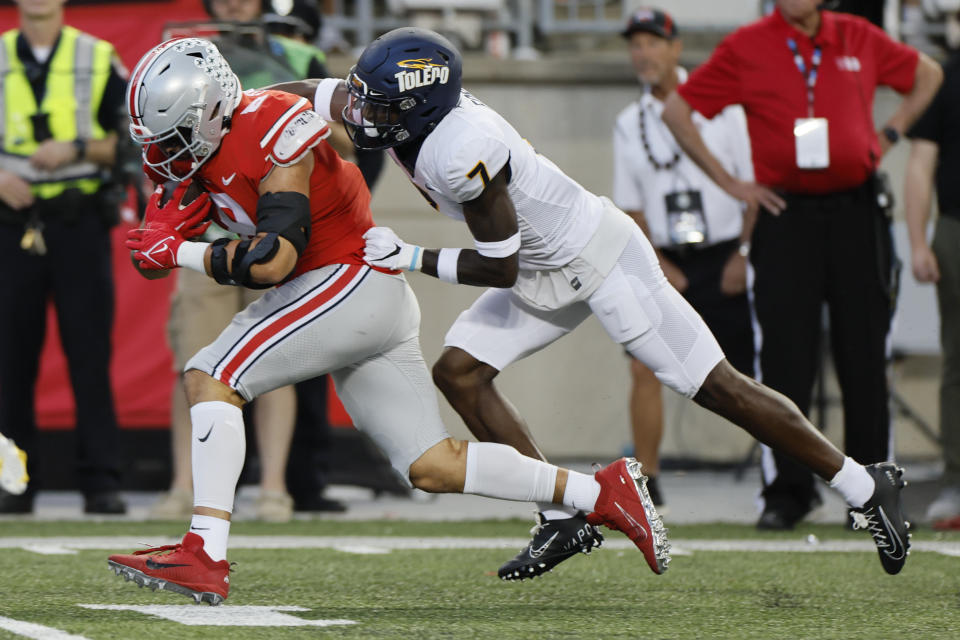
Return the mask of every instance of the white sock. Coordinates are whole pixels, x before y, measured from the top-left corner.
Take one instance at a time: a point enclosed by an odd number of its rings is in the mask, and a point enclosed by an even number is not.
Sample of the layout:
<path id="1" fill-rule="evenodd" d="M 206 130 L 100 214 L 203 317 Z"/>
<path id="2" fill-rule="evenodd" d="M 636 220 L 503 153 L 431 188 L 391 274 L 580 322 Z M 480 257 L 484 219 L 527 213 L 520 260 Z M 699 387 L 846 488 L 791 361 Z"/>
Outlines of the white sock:
<path id="1" fill-rule="evenodd" d="M 551 502 L 538 502 L 537 507 L 538 511 L 543 514 L 544 518 L 548 520 L 558 520 L 571 518 L 577 513 L 577 509 L 570 507 L 563 507 Z"/>
<path id="2" fill-rule="evenodd" d="M 523 455 L 508 445 L 486 442 L 482 443 L 468 442 L 464 493 L 517 501 L 552 502 L 556 481 L 557 467 Z"/>
<path id="3" fill-rule="evenodd" d="M 245 458 L 245 438 L 242 412 L 240 408 L 221 400 L 196 403 L 190 410 L 192 425 L 192 469 L 194 493 L 194 505 L 232 512 L 236 488 Z"/>
<path id="4" fill-rule="evenodd" d="M 225 560 L 230 526 L 230 521 L 216 517 L 193 514 L 191 522 L 190 531 L 202 537 L 204 541 L 204 551 L 215 561 Z"/>
<path id="5" fill-rule="evenodd" d="M 845 457 L 842 467 L 830 481 L 829 485 L 840 493 L 851 508 L 860 508 L 868 501 L 875 491 L 875 481 L 863 465 L 861 465 L 849 457 Z"/>
<path id="6" fill-rule="evenodd" d="M 563 503 L 575 509 L 590 512 L 594 511 L 596 502 L 599 497 L 601 487 L 594 476 L 573 471 L 569 471 L 563 499 Z"/>

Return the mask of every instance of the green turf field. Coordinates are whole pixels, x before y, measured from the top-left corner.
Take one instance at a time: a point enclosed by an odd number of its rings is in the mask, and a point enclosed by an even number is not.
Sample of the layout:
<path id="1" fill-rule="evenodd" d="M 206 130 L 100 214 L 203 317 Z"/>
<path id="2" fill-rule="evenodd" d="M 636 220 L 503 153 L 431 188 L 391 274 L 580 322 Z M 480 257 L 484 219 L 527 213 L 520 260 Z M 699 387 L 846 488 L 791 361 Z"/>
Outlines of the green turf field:
<path id="1" fill-rule="evenodd" d="M 107 570 L 106 555 L 133 549 L 84 549 L 71 553 L 41 553 L 12 546 L 12 538 L 23 538 L 40 550 L 53 539 L 110 545 L 109 535 L 157 543 L 182 532 L 182 524 L 2 521 L 0 527 L 0 638 L 36 637 L 47 640 L 137 638 L 163 639 L 200 638 L 239 640 L 259 638 L 623 638 L 694 639 L 730 638 L 811 639 L 960 638 L 960 557 L 947 555 L 960 549 L 960 534 L 917 533 L 914 540 L 932 549 L 914 552 L 899 577 L 884 575 L 875 552 L 712 551 L 703 549 L 724 540 L 739 545 L 775 541 L 803 545 L 811 533 L 823 544 L 868 542 L 864 532 L 846 532 L 838 526 L 806 526 L 794 532 L 760 536 L 749 526 L 705 525 L 672 528 L 670 534 L 680 552 L 664 577 L 652 575 L 637 551 L 623 546 L 624 537 L 610 532 L 607 545 L 588 557 L 575 557 L 541 580 L 505 584 L 495 577 L 496 567 L 520 548 L 407 550 L 369 549 L 371 536 L 428 541 L 446 537 L 449 546 L 479 538 L 525 538 L 529 523 L 520 521 L 448 523 L 298 521 L 284 526 L 237 522 L 232 533 L 251 544 L 275 545 L 278 536 L 336 537 L 351 552 L 329 548 L 233 549 L 229 559 L 236 563 L 230 596 L 223 607 L 197 606 L 181 595 L 140 589 Z M 258 623 L 265 625 L 320 620 L 353 622 L 328 626 L 219 626 Z M 151 610 L 90 609 L 79 605 L 116 606 L 163 605 Z M 199 625 L 187 625 L 150 614 L 198 616 Z M 12 634 L 13 620 L 45 627 L 17 627 L 23 635 Z"/>

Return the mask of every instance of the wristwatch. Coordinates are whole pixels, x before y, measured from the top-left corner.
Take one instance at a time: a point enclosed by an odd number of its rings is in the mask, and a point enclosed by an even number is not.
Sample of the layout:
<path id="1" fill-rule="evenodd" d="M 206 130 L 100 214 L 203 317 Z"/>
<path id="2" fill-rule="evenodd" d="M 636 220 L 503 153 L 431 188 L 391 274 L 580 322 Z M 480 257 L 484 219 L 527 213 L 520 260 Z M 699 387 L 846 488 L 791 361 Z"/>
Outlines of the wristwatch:
<path id="1" fill-rule="evenodd" d="M 888 125 L 883 128 L 882 132 L 885 138 L 888 140 L 891 145 L 896 144 L 899 140 L 901 134 L 893 127 Z"/>
<path id="2" fill-rule="evenodd" d="M 85 157 L 86 153 L 87 145 L 87 141 L 83 139 L 78 138 L 73 140 L 73 145 L 76 151 L 76 161 L 83 161 Z"/>

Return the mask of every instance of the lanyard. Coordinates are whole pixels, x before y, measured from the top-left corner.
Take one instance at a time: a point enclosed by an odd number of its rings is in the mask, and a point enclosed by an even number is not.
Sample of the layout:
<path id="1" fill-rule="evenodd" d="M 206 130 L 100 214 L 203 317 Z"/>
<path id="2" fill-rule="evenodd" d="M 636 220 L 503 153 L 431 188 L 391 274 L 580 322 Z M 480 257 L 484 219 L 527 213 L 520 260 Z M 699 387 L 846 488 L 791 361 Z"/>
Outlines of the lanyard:
<path id="1" fill-rule="evenodd" d="M 646 110 L 642 99 L 640 103 L 639 125 L 641 141 L 649 163 L 656 171 L 665 170 L 671 170 L 675 169 L 681 160 L 681 156 L 679 152 L 675 150 L 670 159 L 665 162 L 658 161 L 654 156 L 647 137 L 646 120 Z"/>
<path id="2" fill-rule="evenodd" d="M 793 55 L 794 61 L 800 73 L 804 76 L 806 87 L 808 106 L 808 116 L 813 118 L 814 112 L 814 91 L 817 81 L 818 71 L 822 56 L 822 52 L 819 45 L 815 46 L 811 60 L 811 65 L 809 71 L 807 68 L 803 58 L 799 51 L 796 41 L 792 38 L 787 38 L 787 44 Z"/>

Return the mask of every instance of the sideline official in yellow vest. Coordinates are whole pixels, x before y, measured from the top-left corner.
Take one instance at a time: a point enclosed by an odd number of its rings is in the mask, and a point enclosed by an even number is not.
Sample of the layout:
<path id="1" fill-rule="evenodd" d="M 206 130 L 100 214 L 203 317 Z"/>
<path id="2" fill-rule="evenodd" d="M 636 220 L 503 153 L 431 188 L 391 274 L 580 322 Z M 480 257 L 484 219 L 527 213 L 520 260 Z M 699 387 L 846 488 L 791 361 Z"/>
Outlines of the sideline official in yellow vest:
<path id="1" fill-rule="evenodd" d="M 113 305 L 113 286 L 109 229 L 115 219 L 115 207 L 104 198 L 105 184 L 115 159 L 126 74 L 111 44 L 63 24 L 63 0 L 17 0 L 19 27 L 0 34 L 0 274 L 0 429 L 27 451 L 30 467 L 37 465 L 34 393 L 44 332 L 46 299 L 53 298 L 76 404 L 77 484 L 83 494 L 87 513 L 124 513 L 125 505 L 119 496 L 118 433 L 108 373 Z M 0 513 L 30 513 L 39 481 L 19 497 L 0 491 Z"/>

